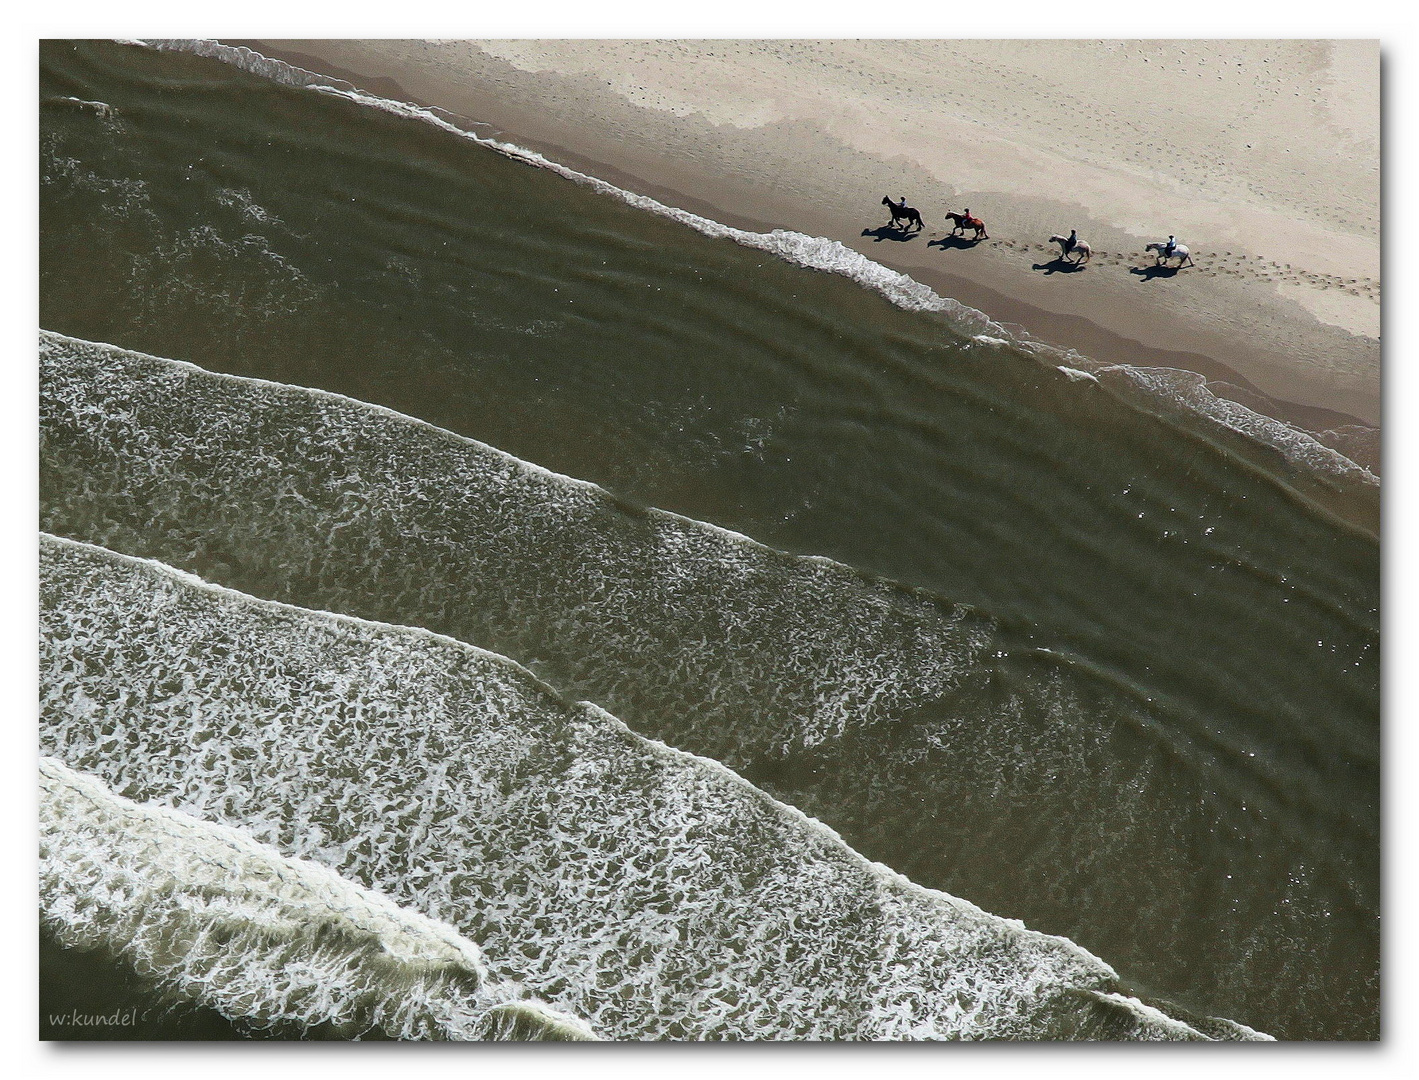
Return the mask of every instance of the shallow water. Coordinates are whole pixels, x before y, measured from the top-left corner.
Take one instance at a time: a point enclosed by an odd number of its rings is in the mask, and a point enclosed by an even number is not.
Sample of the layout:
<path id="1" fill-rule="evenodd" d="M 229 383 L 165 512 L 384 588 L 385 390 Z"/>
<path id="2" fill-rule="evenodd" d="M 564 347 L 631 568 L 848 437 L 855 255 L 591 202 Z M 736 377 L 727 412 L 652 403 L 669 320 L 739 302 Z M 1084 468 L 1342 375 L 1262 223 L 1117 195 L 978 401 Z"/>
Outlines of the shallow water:
<path id="1" fill-rule="evenodd" d="M 389 406 L 615 494 L 548 477 L 363 406 L 204 376 L 51 338 L 46 347 L 43 516 L 47 529 L 182 566 L 252 594 L 435 629 L 511 656 L 569 694 L 590 698 L 640 731 L 725 762 L 909 877 L 1089 947 L 1139 990 L 1286 1037 L 1373 1038 L 1378 1030 L 1378 546 L 1370 535 L 1338 523 L 1317 501 L 1368 497 L 1231 433 L 1150 412 L 1126 387 L 1075 378 L 1013 346 L 965 338 L 952 314 L 905 311 L 858 284 L 694 231 L 420 123 L 193 57 L 109 44 L 44 45 L 41 76 L 41 324 L 53 331 Z M 662 507 L 837 566 L 788 557 L 643 508 Z"/>
<path id="2" fill-rule="evenodd" d="M 54 742 L 66 710 L 80 718 L 79 731 L 57 736 L 70 758 L 83 758 L 87 776 L 49 755 L 40 758 L 40 890 L 44 929 L 63 946 L 121 960 L 148 982 L 168 990 L 175 1005 L 203 1004 L 253 1030 L 338 1033 L 348 1040 L 369 1035 L 424 1041 L 522 1038 L 584 1041 L 595 1037 L 581 1020 L 548 1008 L 493 973 L 478 946 L 451 927 L 309 859 L 294 859 L 257 839 L 247 817 L 233 827 L 194 811 L 193 792 L 172 809 L 155 801 L 149 748 L 162 723 L 153 711 L 135 719 L 142 736 L 125 748 L 120 733 L 131 729 L 123 706 L 108 710 L 100 737 L 89 727 L 95 701 L 116 702 L 107 673 L 95 674 L 89 651 L 86 678 L 67 683 L 63 660 L 48 669 L 50 702 L 59 686 L 68 691 L 66 705 L 48 709 L 42 743 Z M 238 776 L 220 771 L 221 754 L 208 732 L 191 732 L 201 749 L 199 775 L 216 761 L 219 800 L 228 807 L 241 797 Z M 152 664 L 132 668 L 128 691 L 181 657 L 167 648 L 193 629 L 184 624 L 147 647 Z M 98 619 L 74 605 L 53 643 L 80 643 Z M 45 538 L 41 572 L 53 597 L 56 561 L 83 562 L 83 555 Z M 203 701 L 211 724 L 223 708 L 241 712 L 240 693 Z M 102 780 L 108 772 L 143 796 L 142 804 L 122 796 Z M 123 628 L 127 650 L 143 645 L 145 634 Z M 55 1027 L 92 1028 L 73 1013 L 69 1024 L 50 1016 Z M 267 723 L 245 725 L 258 742 Z M 90 578 L 103 576 L 98 563 L 87 563 Z M 286 805 L 304 818 L 305 807 Z"/>
<path id="3" fill-rule="evenodd" d="M 525 1008 L 516 987 L 618 1039 L 1037 1039 L 1087 1036 L 1121 996 L 1111 969 L 1067 940 L 1039 935 L 866 861 L 829 830 L 770 798 L 718 764 L 638 737 L 594 705 L 568 703 L 507 659 L 420 631 L 269 604 L 94 547 L 42 537 L 42 747 L 66 764 L 42 760 L 43 892 L 73 934 L 113 921 L 139 958 L 265 1016 L 347 1016 L 354 1005 L 408 1037 L 482 1030 L 488 1004 Z M 1135 1016 L 1154 1019 L 1124 1037 L 1201 1039 L 1202 1032 L 1139 1005 Z"/>

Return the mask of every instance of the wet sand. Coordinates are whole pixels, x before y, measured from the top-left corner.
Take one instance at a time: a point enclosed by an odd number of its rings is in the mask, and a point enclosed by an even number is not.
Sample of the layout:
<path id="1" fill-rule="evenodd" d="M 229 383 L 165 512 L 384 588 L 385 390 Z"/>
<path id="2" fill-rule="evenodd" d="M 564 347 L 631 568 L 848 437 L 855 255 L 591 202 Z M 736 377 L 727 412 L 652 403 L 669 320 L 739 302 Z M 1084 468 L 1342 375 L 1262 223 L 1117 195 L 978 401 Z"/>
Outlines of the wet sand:
<path id="1" fill-rule="evenodd" d="M 442 107 L 492 126 L 500 136 L 641 193 L 744 228 L 786 228 L 831 237 L 1033 336 L 1108 361 L 1189 368 L 1217 381 L 1213 390 L 1313 431 L 1348 430 L 1324 439 L 1377 471 L 1380 400 L 1378 172 L 1378 47 L 1376 42 L 464 42 L 299 40 L 239 42 L 281 59 L 345 78 L 373 92 Z M 1197 266 L 1159 274 L 1142 245 L 1171 231 L 1191 246 Z M 906 195 L 928 224 L 909 239 L 885 230 L 881 194 Z M 967 206 L 986 220 L 991 239 L 974 245 L 948 238 L 942 212 Z M 1095 257 L 1082 271 L 1063 266 L 1047 237 L 1072 227 L 1092 244 Z"/>

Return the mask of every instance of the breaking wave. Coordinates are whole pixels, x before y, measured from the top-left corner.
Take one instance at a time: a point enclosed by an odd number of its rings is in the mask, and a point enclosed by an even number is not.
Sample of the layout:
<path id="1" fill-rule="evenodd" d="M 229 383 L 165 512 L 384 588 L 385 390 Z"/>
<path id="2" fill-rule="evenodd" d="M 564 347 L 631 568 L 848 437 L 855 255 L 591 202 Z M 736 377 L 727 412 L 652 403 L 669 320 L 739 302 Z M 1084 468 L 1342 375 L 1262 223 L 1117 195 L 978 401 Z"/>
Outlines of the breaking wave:
<path id="1" fill-rule="evenodd" d="M 263 1029 L 286 1021 L 307 1030 L 327 1025 L 343 1038 L 358 1038 L 374 1030 L 398 1039 L 438 1040 L 522 1039 L 572 1041 L 595 1038 L 590 1029 L 574 1018 L 525 999 L 517 987 L 490 979 L 479 948 L 446 925 L 398 906 L 314 863 L 285 857 L 229 826 L 213 824 L 164 807 L 138 805 L 52 758 L 40 759 L 40 912 L 46 928 L 66 947 L 97 948 L 118 956 L 179 999 L 202 1004 L 241 1024 Z"/>
<path id="2" fill-rule="evenodd" d="M 428 632 L 260 601 L 157 564 L 46 535 L 41 542 L 43 752 L 99 778 L 121 795 L 240 830 L 289 859 L 308 859 L 480 942 L 492 977 L 514 983 L 612 1038 L 893 1039 L 1085 1037 L 1098 1026 L 1099 995 L 1120 992 L 1112 968 L 1068 940 L 1039 934 L 861 858 L 828 828 L 767 796 L 721 765 L 639 737 L 595 705 L 569 703 L 510 660 Z M 1113 1038 L 1209 1037 L 1142 1011 Z M 293 888 L 326 883 L 313 871 Z"/>
<path id="3" fill-rule="evenodd" d="M 1287 982 L 1312 978 L 1321 956 L 1308 936 L 1321 913 L 1366 904 L 1359 876 L 1340 860 L 1301 872 L 1317 842 L 1363 852 L 1367 835 L 1327 805 L 1324 785 L 1296 784 L 1269 754 L 1220 765 L 1215 735 L 1125 696 L 1078 658 L 1010 650 L 997 626 L 978 612 L 820 558 L 786 555 L 727 530 L 618 501 L 607 492 L 402 415 L 325 392 L 207 372 L 195 366 L 47 333 L 40 336 L 43 523 L 47 530 L 187 569 L 261 597 L 388 622 L 414 623 L 511 657 L 568 696 L 596 701 L 643 734 L 721 761 L 770 793 L 839 828 L 851 844 L 919 880 L 1066 934 L 1197 1003 L 1222 992 L 1264 1016 L 1283 1008 Z M 1205 930 L 1178 913 L 1198 893 L 1192 852 L 1202 846 L 1211 864 L 1254 890 L 1207 894 Z M 1318 839 L 1296 836 L 1256 811 L 1283 784 Z M 1198 969 L 1183 957 L 1204 933 L 1216 966 Z M 1272 860 L 1259 883 L 1258 851 Z"/>
<path id="4" fill-rule="evenodd" d="M 816 746 L 852 728 L 874 727 L 950 692 L 991 643 L 991 622 L 971 611 L 822 558 L 783 554 L 733 532 L 656 509 L 631 508 L 594 484 L 566 477 L 412 418 L 333 394 L 205 371 L 192 365 L 41 333 L 46 523 L 57 532 L 194 569 L 273 598 L 392 621 L 409 620 L 518 658 L 568 691 L 632 713 L 657 734 L 738 766 L 761 754 Z"/>

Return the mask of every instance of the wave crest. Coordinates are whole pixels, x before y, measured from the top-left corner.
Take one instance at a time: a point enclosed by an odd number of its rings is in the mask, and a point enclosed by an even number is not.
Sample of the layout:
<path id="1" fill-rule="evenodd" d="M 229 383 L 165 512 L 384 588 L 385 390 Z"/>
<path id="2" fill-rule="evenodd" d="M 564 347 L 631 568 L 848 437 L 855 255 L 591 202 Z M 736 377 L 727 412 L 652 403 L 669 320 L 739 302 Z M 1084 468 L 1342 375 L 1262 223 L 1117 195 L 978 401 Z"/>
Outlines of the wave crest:
<path id="1" fill-rule="evenodd" d="M 721 765 L 642 738 L 593 705 L 568 705 L 514 663 L 438 635 L 259 601 L 153 563 L 46 536 L 41 543 L 44 621 L 42 737 L 46 752 L 138 798 L 241 829 L 289 858 L 306 858 L 478 938 L 495 973 L 615 1038 L 953 1039 L 1077 1037 L 1088 1017 L 1077 991 L 1116 991 L 1113 969 L 1069 940 L 1039 934 L 864 860 L 828 828 L 766 795 Z"/>
<path id="2" fill-rule="evenodd" d="M 102 948 L 159 982 L 172 996 L 209 1006 L 229 1019 L 260 1028 L 291 1022 L 306 1030 L 327 1026 L 346 1039 L 374 1031 L 405 1040 L 594 1039 L 586 1024 L 539 1003 L 523 1000 L 517 987 L 491 979 L 478 947 L 452 930 L 306 860 L 290 859 L 228 826 L 205 822 L 165 807 L 138 805 L 52 758 L 40 759 L 40 901 L 42 921 L 65 947 Z"/>

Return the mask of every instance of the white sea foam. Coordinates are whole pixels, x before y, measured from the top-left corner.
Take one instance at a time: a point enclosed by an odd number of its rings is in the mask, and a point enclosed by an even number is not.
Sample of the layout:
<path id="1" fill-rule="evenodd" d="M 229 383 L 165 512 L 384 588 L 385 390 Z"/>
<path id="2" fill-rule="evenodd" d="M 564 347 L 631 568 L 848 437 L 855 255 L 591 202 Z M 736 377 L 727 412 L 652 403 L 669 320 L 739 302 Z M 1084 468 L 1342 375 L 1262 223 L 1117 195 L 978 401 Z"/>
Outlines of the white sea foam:
<path id="1" fill-rule="evenodd" d="M 1152 941 L 1171 932 L 1175 896 L 1187 894 L 1187 870 L 1159 859 L 1159 875 L 1136 881 L 1136 851 L 1167 851 L 1179 820 L 1213 828 L 1178 793 L 1176 776 L 1117 753 L 1117 740 L 1138 737 L 1071 667 L 1002 661 L 997 628 L 979 615 L 826 560 L 787 555 L 711 526 L 651 510 L 625 512 L 603 491 L 410 418 L 328 393 L 246 379 L 46 333 L 41 344 L 43 518 L 49 530 L 174 563 L 261 596 L 439 631 L 515 658 L 570 696 L 594 699 L 643 734 L 718 760 L 841 829 L 856 844 L 934 886 L 962 880 L 960 864 L 1018 913 L 1087 927 L 1097 941 L 1115 941 L 1110 925 L 1147 912 L 1124 932 L 1130 969 L 1151 965 Z M 1111 826 L 1087 838 L 1068 826 L 1068 809 L 1085 799 Z M 1024 833 L 1033 839 L 1019 858 L 996 868 L 991 853 Z M 1179 732 L 1145 716 L 1149 739 L 1176 746 Z M 1047 903 L 1039 899 L 1040 882 L 1065 883 Z M 1066 893 L 1087 913 L 1070 912 Z"/>
<path id="2" fill-rule="evenodd" d="M 904 273 L 893 270 L 836 241 L 780 228 L 764 234 L 738 229 L 621 188 L 512 143 L 476 134 L 459 124 L 461 119 L 443 110 L 387 99 L 359 90 L 346 81 L 302 69 L 245 48 L 199 39 L 152 39 L 134 44 L 206 56 L 288 85 L 333 94 L 370 107 L 429 124 L 458 137 L 478 143 L 511 158 L 547 170 L 639 209 L 677 221 L 703 234 L 765 251 L 804 268 L 839 274 L 877 292 L 905 310 L 939 313 L 961 336 L 982 343 L 1019 349 L 1054 367 L 1066 359 L 1078 370 L 1099 365 L 1081 363 L 1079 354 L 1015 334 L 980 311 L 938 293 Z M 1108 365 L 1112 370 L 1141 372 L 1133 381 L 1176 407 L 1276 449 L 1298 464 L 1341 480 L 1377 485 L 1378 477 L 1306 432 L 1212 394 L 1201 377 L 1185 370 Z"/>
<path id="3" fill-rule="evenodd" d="M 255 600 L 156 564 L 50 536 L 42 539 L 42 740 L 45 751 L 136 799 L 238 829 L 289 859 L 308 859 L 481 942 L 491 971 L 615 1038 L 1066 1038 L 1088 1027 L 1079 991 L 1115 992 L 1113 970 L 1069 940 L 1036 933 L 862 859 L 827 828 L 769 797 L 722 766 L 638 736 L 593 705 L 568 705 L 516 664 L 438 635 Z"/>
<path id="4" fill-rule="evenodd" d="M 594 1039 L 586 1024 L 525 997 L 516 986 L 490 978 L 478 947 L 445 924 L 411 911 L 314 863 L 287 857 L 233 828 L 159 806 L 143 806 L 117 795 L 94 777 L 79 774 L 53 758 L 40 759 L 40 911 L 47 929 L 66 947 L 103 948 L 157 982 L 177 999 L 197 1002 L 254 1028 L 285 1022 L 309 1029 L 326 1024 L 349 1039 L 374 1031 L 399 1039 L 477 1040 L 504 1037 L 567 1040 Z"/>
<path id="5" fill-rule="evenodd" d="M 1206 1041 L 1207 1037 L 1184 1023 L 1168 1016 L 1157 1008 L 1147 1005 L 1136 998 L 1114 992 L 1093 994 L 1096 999 L 1124 1012 L 1135 1020 L 1139 1038 L 1144 1041 Z"/>
<path id="6" fill-rule="evenodd" d="M 1150 399 L 1180 403 L 1213 424 L 1248 437 L 1279 452 L 1289 460 L 1319 473 L 1370 486 L 1379 485 L 1379 478 L 1338 451 L 1322 443 L 1313 435 L 1226 398 L 1219 397 L 1208 388 L 1206 378 L 1199 373 L 1166 367 L 1139 367 L 1128 365 L 1108 365 L 1095 368 L 1095 375 L 1106 385 L 1114 385 L 1119 378 L 1146 391 Z"/>
<path id="7" fill-rule="evenodd" d="M 568 694 L 600 701 L 642 733 L 725 762 L 849 831 L 879 858 L 929 874 L 932 885 L 953 871 L 949 859 L 928 853 L 939 820 L 956 821 L 963 800 L 970 808 L 972 844 L 982 854 L 1030 824 L 1043 776 L 1055 792 L 1086 790 L 1126 826 L 1109 843 L 1154 843 L 1151 777 L 1112 768 L 1101 755 L 1113 718 L 1088 709 L 1057 670 L 997 672 L 994 624 L 965 608 L 855 572 L 828 559 L 787 555 L 712 526 L 652 510 L 625 512 L 599 487 L 547 471 L 425 423 L 329 393 L 207 372 L 193 366 L 46 333 L 41 336 L 44 519 L 54 531 L 182 565 L 259 595 L 390 621 L 417 623 L 520 659 Z M 1071 836 L 1041 838 L 1029 860 L 998 871 L 1025 892 L 1074 862 Z M 1096 874 L 1078 895 L 1128 907 L 1118 880 Z"/>
<path id="8" fill-rule="evenodd" d="M 52 100 L 68 103 L 93 112 L 102 119 L 107 120 L 111 118 L 114 110 L 110 104 L 102 101 L 84 99 L 67 95 L 58 97 Z"/>
<path id="9" fill-rule="evenodd" d="M 864 575 L 831 560 L 786 555 L 729 530 L 654 509 L 628 516 L 601 487 L 547 470 L 427 423 L 330 393 L 237 377 L 45 332 L 40 336 L 48 517 L 57 531 L 181 564 L 205 549 L 260 573 L 266 595 L 391 619 L 408 619 L 546 666 L 559 685 L 606 703 L 647 731 L 739 766 L 762 753 L 821 745 L 849 729 L 871 728 L 951 693 L 989 645 L 993 624 L 971 611 Z"/>

